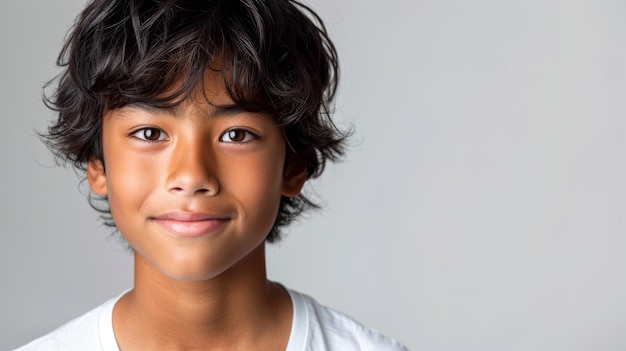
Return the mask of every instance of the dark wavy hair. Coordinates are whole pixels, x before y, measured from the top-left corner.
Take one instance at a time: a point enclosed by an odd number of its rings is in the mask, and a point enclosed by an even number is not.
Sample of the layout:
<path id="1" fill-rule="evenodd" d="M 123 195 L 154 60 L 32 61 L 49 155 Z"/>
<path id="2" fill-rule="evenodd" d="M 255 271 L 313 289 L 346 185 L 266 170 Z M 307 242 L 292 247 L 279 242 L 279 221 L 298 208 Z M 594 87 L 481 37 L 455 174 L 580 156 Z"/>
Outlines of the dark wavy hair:
<path id="1" fill-rule="evenodd" d="M 58 116 L 41 136 L 60 164 L 71 164 L 83 173 L 93 157 L 103 161 L 102 138 L 102 119 L 106 111 L 137 103 L 158 107 L 170 107 L 179 104 L 192 94 L 202 81 L 208 69 L 220 70 L 227 90 L 234 102 L 247 111 L 270 113 L 283 129 L 288 146 L 286 162 L 305 162 L 309 178 L 319 176 L 328 160 L 335 161 L 343 155 L 347 132 L 340 131 L 331 120 L 332 102 L 336 93 L 338 77 L 338 60 L 336 51 L 319 16 L 309 7 L 292 0 L 92 0 L 79 16 L 68 36 L 57 61 L 63 72 L 45 86 L 55 86 L 54 92 L 44 98 L 48 107 L 56 111 Z M 282 197 L 278 216 L 266 240 L 271 243 L 279 239 L 281 227 L 290 223 L 304 211 L 318 206 L 302 194 L 292 198 Z M 106 224 L 115 227 L 106 198 L 89 194 L 90 204 L 101 213 Z"/>

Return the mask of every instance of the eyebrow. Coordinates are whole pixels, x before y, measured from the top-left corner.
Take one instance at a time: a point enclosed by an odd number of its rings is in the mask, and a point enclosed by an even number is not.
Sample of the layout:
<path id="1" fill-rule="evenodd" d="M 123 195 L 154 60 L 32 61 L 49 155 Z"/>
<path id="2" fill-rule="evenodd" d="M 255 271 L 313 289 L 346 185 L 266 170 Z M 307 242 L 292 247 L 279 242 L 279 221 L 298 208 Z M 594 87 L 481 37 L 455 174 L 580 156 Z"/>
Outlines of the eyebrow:
<path id="1" fill-rule="evenodd" d="M 221 105 L 215 104 L 210 104 L 214 109 L 210 114 L 211 116 L 216 115 L 231 115 L 238 114 L 243 112 L 247 112 L 241 106 L 235 103 L 231 104 L 225 104 Z"/>
<path id="2" fill-rule="evenodd" d="M 210 109 L 206 115 L 210 118 L 220 116 L 222 115 L 229 116 L 235 115 L 247 111 L 242 107 L 236 103 L 228 104 L 217 104 L 209 103 Z M 141 102 L 137 102 L 126 105 L 125 107 L 142 109 L 154 113 L 165 113 L 177 116 L 181 114 L 181 109 L 180 105 L 172 106 L 163 106 L 165 107 L 156 106 Z"/>

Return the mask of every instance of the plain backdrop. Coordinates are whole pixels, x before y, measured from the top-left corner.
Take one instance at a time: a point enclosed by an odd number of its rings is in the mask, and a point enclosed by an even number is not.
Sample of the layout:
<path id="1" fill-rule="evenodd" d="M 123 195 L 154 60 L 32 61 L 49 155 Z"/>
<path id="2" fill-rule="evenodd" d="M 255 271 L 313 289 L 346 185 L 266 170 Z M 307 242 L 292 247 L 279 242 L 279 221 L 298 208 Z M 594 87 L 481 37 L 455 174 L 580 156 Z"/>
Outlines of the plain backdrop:
<path id="1" fill-rule="evenodd" d="M 464 1 L 460 0 L 308 0 L 325 20 L 338 48 L 343 70 L 336 117 L 339 125 L 355 127 L 354 145 L 345 162 L 330 167 L 312 187 L 326 206 L 289 229 L 287 239 L 269 250 L 269 277 L 308 294 L 407 344 L 412 350 L 625 350 L 626 340 L 626 5 L 623 1 L 587 0 Z M 58 72 L 53 63 L 72 20 L 84 5 L 84 0 L 0 2 L 0 127 L 0 221 L 2 237 L 0 247 L 0 350 L 11 349 L 43 334 L 132 286 L 132 259 L 99 221 L 85 200 L 85 187 L 73 170 L 58 168 L 32 130 L 44 128 L 53 115 L 41 104 L 41 86 Z"/>

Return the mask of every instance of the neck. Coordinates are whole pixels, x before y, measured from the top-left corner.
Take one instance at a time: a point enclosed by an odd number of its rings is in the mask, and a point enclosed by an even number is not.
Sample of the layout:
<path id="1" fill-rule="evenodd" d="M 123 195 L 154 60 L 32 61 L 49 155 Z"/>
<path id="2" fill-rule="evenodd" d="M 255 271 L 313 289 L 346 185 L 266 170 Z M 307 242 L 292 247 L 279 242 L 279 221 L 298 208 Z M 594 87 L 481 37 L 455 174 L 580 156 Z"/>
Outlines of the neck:
<path id="1" fill-rule="evenodd" d="M 164 275 L 140 256 L 135 253 L 135 287 L 118 302 L 114 311 L 114 328 L 120 347 L 127 345 L 122 350 L 143 349 L 223 349 L 259 349 L 259 345 L 265 342 L 270 347 L 284 349 L 289 336 L 292 316 L 292 307 L 289 295 L 279 286 L 266 280 L 266 275 L 264 245 L 261 245 L 244 259 L 218 276 L 203 281 L 182 281 L 173 279 Z M 283 345 L 269 345 L 280 341 Z"/>

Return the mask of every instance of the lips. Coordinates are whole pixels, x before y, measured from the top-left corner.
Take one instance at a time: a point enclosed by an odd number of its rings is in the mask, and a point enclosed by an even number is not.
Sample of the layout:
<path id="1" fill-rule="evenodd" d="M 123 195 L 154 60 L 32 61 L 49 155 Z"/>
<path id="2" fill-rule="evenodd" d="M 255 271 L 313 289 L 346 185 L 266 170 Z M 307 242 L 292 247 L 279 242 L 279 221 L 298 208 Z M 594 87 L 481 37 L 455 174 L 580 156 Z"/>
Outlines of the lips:
<path id="1" fill-rule="evenodd" d="M 230 220 L 230 218 L 201 213 L 179 212 L 174 212 L 150 218 L 151 220 L 167 231 L 177 236 L 190 237 L 197 237 L 211 234 L 217 231 Z"/>

